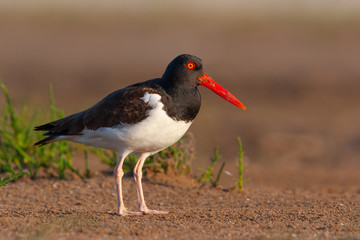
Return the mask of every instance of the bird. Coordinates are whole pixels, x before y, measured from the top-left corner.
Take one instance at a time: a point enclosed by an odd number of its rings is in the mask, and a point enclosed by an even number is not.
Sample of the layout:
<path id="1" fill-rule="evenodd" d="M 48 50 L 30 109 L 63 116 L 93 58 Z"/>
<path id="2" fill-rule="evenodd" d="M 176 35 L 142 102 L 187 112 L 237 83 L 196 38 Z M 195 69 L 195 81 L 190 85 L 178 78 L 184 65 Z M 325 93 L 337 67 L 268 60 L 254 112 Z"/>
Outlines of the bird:
<path id="1" fill-rule="evenodd" d="M 142 168 L 146 158 L 176 143 L 187 131 L 200 110 L 201 98 L 198 88 L 199 85 L 205 86 L 223 98 L 241 109 L 247 109 L 239 100 L 205 73 L 202 59 L 189 54 L 181 54 L 173 59 L 168 65 L 161 77 L 134 84 L 111 93 L 88 109 L 34 128 L 35 131 L 46 131 L 44 134 L 45 138 L 35 143 L 36 147 L 54 142 L 66 140 L 94 147 L 108 149 L 118 152 L 118 160 L 114 172 L 118 206 L 117 215 L 168 214 L 168 211 L 153 210 L 148 208 L 145 202 L 142 185 Z M 125 159 L 129 154 L 137 155 L 138 159 L 133 172 L 136 185 L 138 201 L 138 211 L 130 211 L 125 207 L 123 199 L 122 179 L 124 172 L 122 167 Z"/>

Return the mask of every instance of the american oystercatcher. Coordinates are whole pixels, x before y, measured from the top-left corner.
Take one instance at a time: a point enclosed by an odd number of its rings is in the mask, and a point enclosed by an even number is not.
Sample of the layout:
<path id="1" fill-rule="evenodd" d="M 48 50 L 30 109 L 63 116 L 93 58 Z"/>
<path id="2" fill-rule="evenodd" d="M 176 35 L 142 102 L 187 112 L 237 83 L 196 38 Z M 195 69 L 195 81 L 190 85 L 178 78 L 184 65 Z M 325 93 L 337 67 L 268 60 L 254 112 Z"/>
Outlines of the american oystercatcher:
<path id="1" fill-rule="evenodd" d="M 241 109 L 246 107 L 230 93 L 213 80 L 205 73 L 201 59 L 191 55 L 183 54 L 171 61 L 162 77 L 135 84 L 113 92 L 93 106 L 86 110 L 52 122 L 36 127 L 35 131 L 48 131 L 44 134 L 45 138 L 34 145 L 44 145 L 55 141 L 66 140 L 92 146 L 118 151 L 118 162 L 114 171 L 118 202 L 118 215 L 165 214 L 169 212 L 148 209 L 145 203 L 141 181 L 142 177 L 142 168 L 146 158 L 151 155 L 177 142 L 187 131 L 199 111 L 201 103 L 201 97 L 197 86 L 202 85 L 210 89 L 220 96 Z M 122 196 L 122 178 L 124 173 L 122 168 L 125 158 L 131 153 L 139 156 L 134 172 L 138 198 L 138 212 L 129 211 L 125 208 Z"/>

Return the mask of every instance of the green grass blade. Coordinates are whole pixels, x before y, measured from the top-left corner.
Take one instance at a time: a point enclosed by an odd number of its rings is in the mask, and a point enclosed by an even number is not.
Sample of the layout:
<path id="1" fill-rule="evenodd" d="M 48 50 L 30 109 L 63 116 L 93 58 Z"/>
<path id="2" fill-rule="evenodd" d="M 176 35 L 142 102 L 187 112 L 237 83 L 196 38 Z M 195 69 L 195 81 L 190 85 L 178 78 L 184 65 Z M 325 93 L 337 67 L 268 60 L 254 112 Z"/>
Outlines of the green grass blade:
<path id="1" fill-rule="evenodd" d="M 216 179 L 213 183 L 212 186 L 215 187 L 216 187 L 220 179 L 221 175 L 223 171 L 224 165 L 225 167 L 225 162 L 223 162 L 218 172 Z"/>
<path id="2" fill-rule="evenodd" d="M 29 175 L 29 172 L 23 171 L 22 172 L 11 174 L 9 177 L 5 178 L 0 178 L 0 187 L 2 186 L 6 186 L 8 182 L 13 181 L 20 178 L 25 175 Z"/>
<path id="3" fill-rule="evenodd" d="M 243 171 L 244 167 L 243 162 L 243 155 L 244 153 L 242 147 L 242 142 L 240 137 L 238 137 L 238 147 L 239 151 L 238 152 L 238 157 L 239 161 L 237 166 L 238 170 L 238 179 L 236 179 L 236 184 L 233 189 L 233 190 L 238 189 L 240 193 L 241 192 L 243 191 L 243 182 L 244 184 L 243 175 Z"/>
<path id="4" fill-rule="evenodd" d="M 84 149 L 84 153 L 85 163 L 85 174 L 86 178 L 90 178 L 91 177 L 90 170 L 88 155 L 88 151 L 85 147 Z"/>

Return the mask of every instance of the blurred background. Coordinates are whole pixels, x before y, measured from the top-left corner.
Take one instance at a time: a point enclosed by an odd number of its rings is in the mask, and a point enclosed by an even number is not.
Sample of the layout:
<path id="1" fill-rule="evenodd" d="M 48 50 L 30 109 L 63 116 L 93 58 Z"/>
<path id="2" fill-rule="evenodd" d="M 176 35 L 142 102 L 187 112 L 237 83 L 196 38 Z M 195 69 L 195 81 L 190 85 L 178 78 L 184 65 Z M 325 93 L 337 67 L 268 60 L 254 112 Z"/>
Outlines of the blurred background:
<path id="1" fill-rule="evenodd" d="M 161 76 L 168 63 L 179 54 L 190 53 L 203 59 L 206 72 L 216 81 L 232 92 L 248 109 L 243 112 L 205 88 L 200 88 L 203 100 L 201 111 L 190 129 L 196 140 L 196 158 L 193 163 L 195 169 L 208 166 L 215 146 L 219 146 L 220 154 L 227 163 L 225 169 L 233 173 L 237 159 L 237 136 L 242 138 L 248 166 L 303 168 L 360 168 L 360 1 L 342 0 L 293 1 L 289 0 L 195 1 L 186 0 L 173 2 L 163 0 L 153 1 L 44 1 L 19 0 L 15 1 L 0 1 L 0 76 L 9 89 L 15 105 L 47 109 L 49 84 L 53 85 L 56 105 L 69 114 L 88 108 L 110 92 L 133 83 Z M 0 104 L 4 104 L 4 97 L 0 95 Z"/>

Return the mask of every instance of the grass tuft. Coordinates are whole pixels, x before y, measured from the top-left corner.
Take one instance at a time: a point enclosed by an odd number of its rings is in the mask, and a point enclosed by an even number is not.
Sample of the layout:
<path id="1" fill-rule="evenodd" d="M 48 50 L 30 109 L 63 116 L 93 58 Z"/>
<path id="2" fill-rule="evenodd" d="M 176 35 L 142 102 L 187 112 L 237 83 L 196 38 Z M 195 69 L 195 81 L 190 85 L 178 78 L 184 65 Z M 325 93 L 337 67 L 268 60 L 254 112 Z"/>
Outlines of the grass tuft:
<path id="1" fill-rule="evenodd" d="M 4 116 L 0 123 L 0 174 L 5 173 L 11 176 L 22 177 L 27 171 L 32 179 L 36 178 L 40 168 L 53 168 L 57 169 L 57 177 L 64 180 L 66 171 L 68 169 L 77 175 L 82 178 L 82 176 L 77 169 L 72 166 L 72 159 L 74 151 L 67 142 L 58 142 L 40 147 L 33 147 L 34 142 L 41 138 L 41 134 L 32 130 L 36 124 L 40 110 L 36 110 L 33 114 L 29 114 L 25 105 L 19 113 L 13 107 L 8 90 L 0 79 L 0 87 L 5 97 L 5 103 Z M 55 107 L 55 103 L 51 86 L 49 87 L 50 109 L 51 120 L 63 117 L 64 113 Z"/>
<path id="2" fill-rule="evenodd" d="M 184 136 L 175 144 L 161 151 L 156 154 L 149 157 L 145 164 L 145 173 L 149 173 L 151 172 L 156 173 L 161 172 L 166 173 L 173 172 L 177 174 L 184 175 L 189 175 L 191 170 L 191 165 L 193 158 L 194 154 L 193 145 L 193 139 L 194 141 L 193 134 L 189 133 Z"/>
<path id="3" fill-rule="evenodd" d="M 6 186 L 8 182 L 13 181 L 17 179 L 22 177 L 24 175 L 28 175 L 31 173 L 23 171 L 22 172 L 16 173 L 11 174 L 10 176 L 6 178 L 2 178 L 1 176 L 0 181 L 0 187 L 2 186 Z"/>
<path id="4" fill-rule="evenodd" d="M 0 173 L 4 172 L 10 175 L 11 179 L 19 178 L 28 172 L 32 178 L 36 177 L 39 166 L 39 163 L 36 159 L 33 153 L 32 142 L 34 138 L 34 133 L 31 126 L 35 121 L 38 115 L 38 110 L 29 117 L 27 112 L 27 108 L 24 106 L 19 114 L 16 113 L 11 100 L 8 90 L 0 79 L 0 87 L 5 97 L 5 107 L 2 120 L 0 118 Z M 26 117 L 27 121 L 24 121 Z"/>
<path id="5" fill-rule="evenodd" d="M 203 173 L 203 174 L 198 180 L 198 182 L 203 183 L 210 182 L 211 187 L 215 187 L 217 186 L 224 168 L 225 164 L 225 162 L 223 162 L 216 176 L 215 180 L 213 180 L 213 175 L 214 167 L 217 162 L 221 157 L 219 154 L 219 151 L 217 146 L 214 151 L 214 157 L 211 161 L 210 167 L 207 169 L 200 169 Z"/>
<path id="6" fill-rule="evenodd" d="M 239 147 L 238 156 L 238 162 L 237 166 L 238 170 L 238 176 L 240 176 L 236 179 L 234 179 L 236 182 L 236 184 L 233 189 L 234 190 L 238 189 L 240 193 L 241 192 L 243 191 L 243 182 L 244 184 L 243 171 L 245 166 L 243 164 L 243 155 L 244 153 L 242 147 L 242 142 L 240 137 L 237 138 L 238 142 L 238 149 Z"/>

